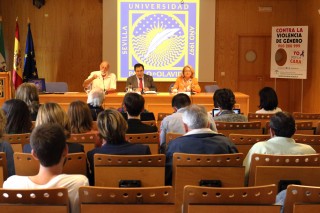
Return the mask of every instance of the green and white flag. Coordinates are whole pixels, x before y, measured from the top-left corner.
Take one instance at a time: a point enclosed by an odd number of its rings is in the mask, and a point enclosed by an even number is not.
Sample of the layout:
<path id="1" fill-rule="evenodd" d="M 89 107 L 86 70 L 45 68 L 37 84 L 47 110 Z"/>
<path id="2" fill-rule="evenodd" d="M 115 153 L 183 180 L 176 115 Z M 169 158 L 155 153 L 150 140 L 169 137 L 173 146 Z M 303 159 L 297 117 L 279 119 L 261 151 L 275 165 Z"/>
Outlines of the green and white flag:
<path id="1" fill-rule="evenodd" d="M 0 17 L 0 72 L 4 72 L 7 71 L 6 58 L 5 54 L 4 41 L 2 29 L 2 17 Z"/>

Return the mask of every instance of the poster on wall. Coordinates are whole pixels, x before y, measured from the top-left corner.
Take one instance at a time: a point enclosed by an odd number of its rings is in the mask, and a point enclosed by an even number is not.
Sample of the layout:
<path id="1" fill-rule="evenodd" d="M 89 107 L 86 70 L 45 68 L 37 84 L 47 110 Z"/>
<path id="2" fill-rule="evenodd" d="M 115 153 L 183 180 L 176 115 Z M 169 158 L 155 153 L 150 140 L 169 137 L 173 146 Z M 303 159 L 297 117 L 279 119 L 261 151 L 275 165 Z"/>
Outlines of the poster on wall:
<path id="1" fill-rule="evenodd" d="M 199 14 L 200 0 L 169 1 L 163 0 L 118 0 L 117 10 L 117 32 L 118 36 L 117 47 L 117 60 L 118 80 L 123 81 L 128 77 L 134 75 L 134 64 L 138 63 L 142 63 L 145 69 L 145 73 L 152 76 L 157 81 L 175 81 L 180 74 L 184 66 L 188 64 L 198 70 L 199 32 Z M 198 72 L 196 72 L 194 77 L 198 77 Z"/>
<path id="2" fill-rule="evenodd" d="M 278 26 L 276 27 L 272 27 L 271 58 L 271 72 L 270 77 L 273 78 L 304 79 L 308 78 L 307 77 L 307 66 L 308 32 L 308 26 Z"/>

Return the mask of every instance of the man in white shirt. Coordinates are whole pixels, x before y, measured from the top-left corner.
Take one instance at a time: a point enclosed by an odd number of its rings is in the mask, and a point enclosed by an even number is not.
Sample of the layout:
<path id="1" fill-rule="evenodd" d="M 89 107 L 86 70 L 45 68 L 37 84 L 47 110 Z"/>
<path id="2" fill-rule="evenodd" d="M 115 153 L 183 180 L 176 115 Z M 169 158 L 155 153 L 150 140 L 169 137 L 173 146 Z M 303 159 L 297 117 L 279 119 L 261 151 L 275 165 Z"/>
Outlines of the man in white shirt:
<path id="1" fill-rule="evenodd" d="M 68 149 L 63 128 L 58 124 L 44 124 L 36 127 L 32 132 L 30 138 L 30 142 L 32 149 L 32 154 L 34 158 L 40 162 L 39 174 L 32 176 L 21 176 L 15 175 L 8 178 L 3 184 L 3 188 L 12 189 L 38 189 L 60 187 L 68 188 L 68 194 L 72 213 L 79 213 L 79 198 L 78 191 L 79 187 L 89 185 L 87 177 L 80 175 L 72 175 L 62 174 L 63 167 L 68 153 Z"/>
<path id="2" fill-rule="evenodd" d="M 93 89 L 98 88 L 102 89 L 105 93 L 115 92 L 116 90 L 116 76 L 114 73 L 110 73 L 109 71 L 110 67 L 109 63 L 107 61 L 103 61 L 100 65 L 100 70 L 91 72 L 88 78 L 83 82 L 83 86 L 85 90 L 89 91 Z"/>
<path id="3" fill-rule="evenodd" d="M 259 142 L 253 145 L 249 151 L 243 163 L 245 167 L 246 181 L 248 176 L 251 160 L 252 155 L 255 153 L 263 154 L 286 155 L 296 155 L 311 154 L 315 154 L 316 152 L 311 146 L 304 144 L 296 143 L 292 137 L 296 130 L 295 121 L 292 115 L 286 112 L 278 112 L 273 116 L 271 117 L 270 122 L 270 134 L 271 138 L 267 141 Z"/>
<path id="4" fill-rule="evenodd" d="M 185 108 L 191 104 L 191 101 L 189 96 L 183 93 L 179 93 L 172 98 L 172 107 L 174 111 L 173 115 L 166 116 L 161 123 L 160 132 L 160 142 L 161 150 L 165 150 L 166 138 L 166 134 L 169 132 L 184 134 L 186 133 L 186 130 L 183 123 L 182 118 L 182 114 Z M 213 131 L 217 132 L 216 126 L 214 121 L 212 117 L 208 115 L 208 119 L 210 124 L 209 127 Z"/>

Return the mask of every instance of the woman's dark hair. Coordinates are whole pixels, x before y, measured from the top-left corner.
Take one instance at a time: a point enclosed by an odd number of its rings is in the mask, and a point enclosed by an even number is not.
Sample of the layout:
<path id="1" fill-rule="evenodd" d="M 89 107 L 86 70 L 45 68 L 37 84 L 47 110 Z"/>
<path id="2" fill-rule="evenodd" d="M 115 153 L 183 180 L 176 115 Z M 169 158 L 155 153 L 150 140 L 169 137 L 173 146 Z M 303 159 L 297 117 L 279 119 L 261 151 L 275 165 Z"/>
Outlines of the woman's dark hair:
<path id="1" fill-rule="evenodd" d="M 224 110 L 232 110 L 235 104 L 236 103 L 234 94 L 233 94 L 232 90 L 224 88 L 222 89 L 220 89 L 216 90 L 213 97 L 214 105 L 215 108 L 219 108 L 219 107 Z"/>
<path id="2" fill-rule="evenodd" d="M 259 109 L 265 109 L 263 110 L 270 111 L 276 109 L 278 106 L 278 100 L 276 92 L 270 87 L 265 87 L 259 91 L 260 101 Z"/>
<path id="3" fill-rule="evenodd" d="M 30 133 L 32 128 L 32 124 L 30 112 L 28 107 L 26 103 L 23 101 L 19 99 L 11 99 L 6 101 L 5 101 L 2 107 L 2 108 L 6 115 L 7 119 L 6 127 L 5 129 L 5 133 L 10 134 L 15 134 Z"/>

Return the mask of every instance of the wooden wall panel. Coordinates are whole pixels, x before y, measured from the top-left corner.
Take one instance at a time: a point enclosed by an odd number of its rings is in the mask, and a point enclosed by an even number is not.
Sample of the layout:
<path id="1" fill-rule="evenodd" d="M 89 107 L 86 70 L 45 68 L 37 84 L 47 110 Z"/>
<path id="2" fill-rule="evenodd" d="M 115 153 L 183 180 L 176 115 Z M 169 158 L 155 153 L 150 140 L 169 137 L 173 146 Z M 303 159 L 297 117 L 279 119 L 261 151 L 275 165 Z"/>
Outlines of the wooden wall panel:
<path id="1" fill-rule="evenodd" d="M 315 112 L 320 113 L 320 101 L 319 97 L 320 87 L 319 80 L 320 82 L 320 38 L 320 16 L 317 9 L 320 9 L 320 0 L 310 0 L 306 1 L 302 0 L 298 0 L 297 8 L 297 25 L 309 25 L 308 55 L 308 71 L 307 80 L 304 80 L 303 85 L 303 102 L 302 106 L 303 112 Z M 294 91 L 297 94 L 301 93 L 301 81 L 295 88 Z M 301 100 L 299 94 L 296 101 L 300 106 Z M 301 111 L 300 107 L 296 107 L 295 111 Z"/>
<path id="2" fill-rule="evenodd" d="M 32 5 L 32 0 L 1 0 L 0 5 L 3 19 L 5 42 L 8 64 L 9 69 L 12 69 L 15 22 L 16 16 L 19 16 L 19 20 L 21 47 L 22 52 L 24 52 L 27 32 L 27 18 L 30 18 L 33 37 L 39 77 L 46 78 L 47 81 L 63 81 L 67 82 L 71 91 L 83 91 L 82 86 L 82 82 L 92 70 L 97 70 L 102 59 L 102 1 L 98 0 L 62 0 L 46 1 L 46 3 L 42 8 L 38 9 Z"/>

